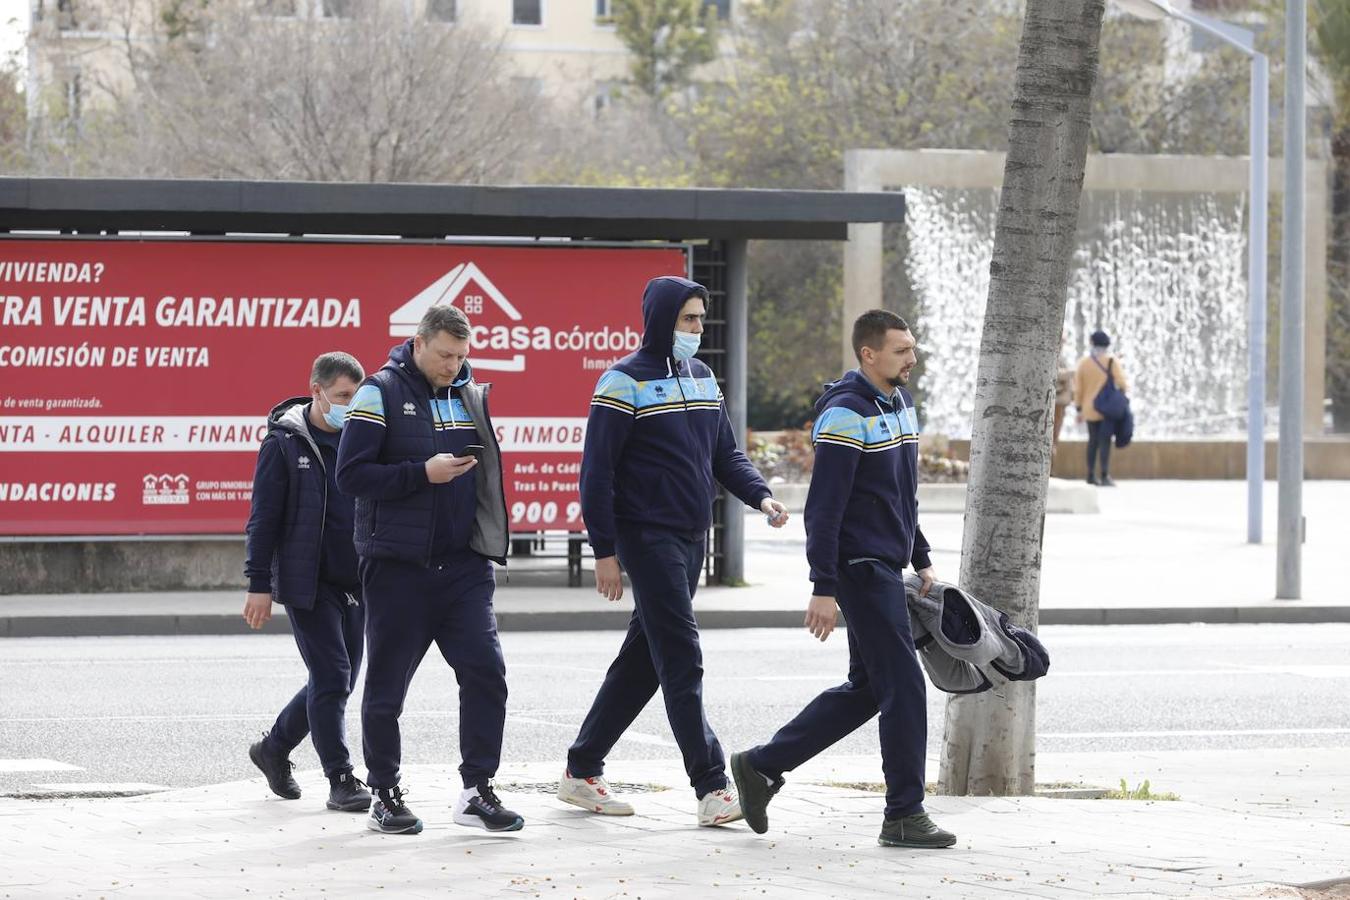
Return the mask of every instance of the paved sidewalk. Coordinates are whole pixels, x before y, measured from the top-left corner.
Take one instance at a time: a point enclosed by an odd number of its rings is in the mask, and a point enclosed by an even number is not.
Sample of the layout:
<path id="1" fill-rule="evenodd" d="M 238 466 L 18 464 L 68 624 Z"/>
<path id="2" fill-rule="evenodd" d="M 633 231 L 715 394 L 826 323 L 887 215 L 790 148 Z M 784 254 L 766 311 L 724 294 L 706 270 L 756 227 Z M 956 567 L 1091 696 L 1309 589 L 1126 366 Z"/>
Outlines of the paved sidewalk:
<path id="1" fill-rule="evenodd" d="M 519 834 L 495 836 L 451 825 L 448 805 L 458 786 L 442 767 L 413 766 L 404 774 L 411 806 L 428 824 L 420 836 L 385 836 L 366 831 L 362 816 L 323 811 L 324 784 L 318 772 L 299 773 L 306 798 L 291 802 L 274 799 L 260 780 L 161 793 L 128 800 L 0 801 L 0 897 L 136 897 L 343 896 L 606 897 L 1082 897 L 1338 897 L 1343 888 L 1298 891 L 1284 887 L 1350 879 L 1350 812 L 1311 807 L 1305 816 L 1284 815 L 1241 800 L 1227 806 L 1205 799 L 1174 802 L 929 797 L 928 808 L 938 822 L 959 834 L 958 847 L 943 852 L 879 848 L 880 795 L 836 782 L 875 771 L 878 760 L 826 759 L 797 774 L 770 807 L 770 833 L 756 836 L 742 823 L 714 830 L 695 826 L 693 792 L 680 788 L 633 793 L 638 816 L 603 819 L 560 804 L 549 795 L 557 767 L 537 764 L 507 768 L 499 779 L 503 795 L 529 822 Z M 681 774 L 677 760 L 664 763 L 610 764 L 610 773 L 628 782 L 669 786 Z M 1346 763 L 1324 759 L 1344 785 Z"/>
<path id="2" fill-rule="evenodd" d="M 1041 624 L 1152 624 L 1178 622 L 1350 622 L 1350 554 L 1345 553 L 1344 536 L 1350 524 L 1350 482 L 1306 482 L 1304 508 L 1308 524 L 1303 556 L 1303 600 L 1275 601 L 1275 484 L 1267 484 L 1264 544 L 1245 544 L 1245 485 L 1241 482 L 1140 482 L 1099 490 L 1100 514 L 1046 516 L 1041 598 Z M 57 636 L 113 634 L 229 634 L 247 631 L 240 618 L 242 587 L 239 591 L 0 596 L 0 636 Z M 695 605 L 702 627 L 799 627 L 809 590 L 801 515 L 782 530 L 770 529 L 758 513 L 747 516 L 746 588 L 701 588 Z M 613 606 L 598 598 L 591 587 L 568 589 L 558 563 L 552 572 L 531 571 L 529 564 L 513 567 L 509 583 L 501 576 L 495 604 L 503 631 L 625 628 L 631 608 L 630 597 Z M 920 516 L 941 577 L 954 579 L 959 573 L 962 515 L 949 513 Z M 279 614 L 271 628 L 286 629 L 285 617 Z"/>

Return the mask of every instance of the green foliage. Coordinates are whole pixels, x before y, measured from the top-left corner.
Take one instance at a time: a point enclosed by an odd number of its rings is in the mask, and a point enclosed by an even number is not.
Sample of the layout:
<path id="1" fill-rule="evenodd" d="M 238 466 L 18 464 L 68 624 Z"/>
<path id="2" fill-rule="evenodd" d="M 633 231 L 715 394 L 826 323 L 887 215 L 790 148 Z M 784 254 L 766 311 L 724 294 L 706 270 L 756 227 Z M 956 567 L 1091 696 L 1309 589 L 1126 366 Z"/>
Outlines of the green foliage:
<path id="1" fill-rule="evenodd" d="M 1350 0 L 1321 0 L 1311 5 L 1312 26 L 1319 60 L 1333 81 L 1339 93 L 1338 113 L 1342 116 L 1350 116 L 1350 110 L 1345 108 L 1345 102 L 1350 96 L 1342 92 L 1350 91 Z"/>
<path id="2" fill-rule="evenodd" d="M 26 130 L 26 113 L 24 97 L 20 89 L 20 74 L 15 62 L 7 60 L 0 60 L 0 171 L 12 172 L 22 151 Z"/>
<path id="3" fill-rule="evenodd" d="M 841 249 L 834 243 L 758 242 L 751 244 L 749 334 L 748 420 L 751 428 L 771 429 L 799 425 L 814 418 L 813 406 L 823 383 L 839 377 L 839 355 L 842 339 L 839 322 L 842 305 Z"/>
<path id="4" fill-rule="evenodd" d="M 1311 7 L 1315 51 L 1331 85 L 1334 101 L 1331 145 L 1333 173 L 1332 204 L 1333 219 L 1330 230 L 1327 332 L 1327 391 L 1332 403 L 1335 429 L 1340 432 L 1350 431 L 1350 0 L 1322 0 Z"/>
<path id="5" fill-rule="evenodd" d="M 1000 149 L 1006 146 L 1009 104 L 1021 25 L 1020 14 L 977 0 L 768 0 L 741 6 L 731 78 L 702 93 L 691 108 L 671 112 L 683 125 L 696 182 L 715 186 L 837 189 L 841 183 L 843 151 L 855 147 Z M 1160 25 L 1114 19 L 1103 38 L 1102 73 L 1094 99 L 1094 152 L 1246 152 L 1246 62 L 1239 54 L 1211 53 L 1193 78 L 1175 85 L 1161 78 L 1164 42 Z M 798 425 L 808 419 L 821 382 L 838 377 L 843 278 L 838 247 L 797 245 L 777 250 L 761 243 L 751 257 L 751 371 L 748 388 L 751 426 L 766 429 Z M 903 289 L 904 273 L 888 271 L 887 296 L 876 298 L 876 305 L 897 309 L 912 320 L 918 311 Z M 892 229 L 889 259 L 903 271 L 903 239 Z M 922 372 L 914 387 L 922 393 Z"/>
<path id="6" fill-rule="evenodd" d="M 1110 20 L 1102 33 L 1099 72 L 1093 95 L 1091 153 L 1171 153 L 1245 155 L 1247 151 L 1248 85 L 1249 62 L 1246 56 L 1231 48 L 1219 47 L 1201 57 L 1198 68 L 1188 78 L 1167 77 L 1164 67 L 1166 42 L 1162 23 L 1123 17 Z"/>
<path id="7" fill-rule="evenodd" d="M 1128 785 L 1127 779 L 1121 778 L 1119 790 L 1110 791 L 1105 795 L 1104 799 L 1116 799 L 1150 801 L 1180 801 L 1179 795 L 1169 792 L 1154 792 L 1151 788 L 1150 782 L 1146 779 L 1138 786 L 1132 790 Z"/>
<path id="8" fill-rule="evenodd" d="M 632 84 L 649 97 L 659 101 L 688 85 L 692 73 L 697 67 L 714 60 L 717 50 L 717 34 L 715 12 L 700 0 L 614 0 L 612 17 L 618 36 L 631 54 L 630 75 Z"/>
<path id="9" fill-rule="evenodd" d="M 210 0 L 168 0 L 163 5 L 160 12 L 160 21 L 164 35 L 170 41 L 185 39 L 192 43 L 204 41 Z"/>

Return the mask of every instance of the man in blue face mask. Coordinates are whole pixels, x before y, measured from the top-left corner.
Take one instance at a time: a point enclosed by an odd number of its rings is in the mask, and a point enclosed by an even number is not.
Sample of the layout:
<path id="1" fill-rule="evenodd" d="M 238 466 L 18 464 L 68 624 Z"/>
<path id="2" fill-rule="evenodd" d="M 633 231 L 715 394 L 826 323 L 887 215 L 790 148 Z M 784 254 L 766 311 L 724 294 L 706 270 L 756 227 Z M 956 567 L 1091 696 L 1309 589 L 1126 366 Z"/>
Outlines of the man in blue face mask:
<path id="1" fill-rule="evenodd" d="M 614 796 L 603 776 L 604 758 L 660 687 L 668 718 L 698 802 L 698 825 L 721 826 L 743 817 L 735 793 L 729 787 L 723 751 L 702 710 L 702 654 L 691 602 L 705 561 L 705 541 L 719 482 L 750 507 L 763 511 L 777 528 L 789 517 L 737 444 L 715 377 L 707 365 L 696 359 L 709 296 L 702 284 L 666 275 L 650 280 L 643 295 L 644 337 L 639 350 L 618 362 L 601 376 L 590 406 L 580 478 L 582 513 L 594 551 L 597 591 L 613 602 L 623 597 L 621 565 L 633 584 L 634 613 L 625 639 L 571 748 L 558 791 L 560 800 L 601 815 L 632 815 L 633 807 Z"/>
<path id="2" fill-rule="evenodd" d="M 245 572 L 248 584 L 243 616 L 251 628 L 260 628 L 270 619 L 273 601 L 285 604 L 297 646 L 310 674 L 307 682 L 280 713 L 272 729 L 249 748 L 250 758 L 264 774 L 273 793 L 287 799 L 298 799 L 302 793 L 291 774 L 290 752 L 309 734 L 330 783 L 329 809 L 364 813 L 370 806 L 371 795 L 355 777 L 344 735 L 345 706 L 361 665 L 365 616 L 354 539 L 354 500 L 339 491 L 335 482 L 338 442 L 347 408 L 365 375 L 358 361 L 349 354 L 331 351 L 316 358 L 310 375 L 310 396 L 287 400 L 273 408 L 256 465 L 247 535 Z"/>

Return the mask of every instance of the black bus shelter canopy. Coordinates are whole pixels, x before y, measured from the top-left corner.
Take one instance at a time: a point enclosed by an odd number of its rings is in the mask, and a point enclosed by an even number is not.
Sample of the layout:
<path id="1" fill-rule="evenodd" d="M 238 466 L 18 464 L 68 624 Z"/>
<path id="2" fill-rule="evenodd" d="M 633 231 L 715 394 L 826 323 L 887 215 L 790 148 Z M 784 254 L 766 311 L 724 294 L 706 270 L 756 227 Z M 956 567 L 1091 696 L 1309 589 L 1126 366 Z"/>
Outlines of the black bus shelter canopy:
<path id="1" fill-rule="evenodd" d="M 57 230 L 67 233 L 116 233 L 122 231 L 173 231 L 197 234 L 250 233 L 381 235 L 415 238 L 478 235 L 636 240 L 707 239 L 785 239 L 846 240 L 848 223 L 901 222 L 904 218 L 904 196 L 897 192 L 742 190 L 698 188 L 675 189 L 229 181 L 35 178 L 0 178 L 0 231 Z"/>

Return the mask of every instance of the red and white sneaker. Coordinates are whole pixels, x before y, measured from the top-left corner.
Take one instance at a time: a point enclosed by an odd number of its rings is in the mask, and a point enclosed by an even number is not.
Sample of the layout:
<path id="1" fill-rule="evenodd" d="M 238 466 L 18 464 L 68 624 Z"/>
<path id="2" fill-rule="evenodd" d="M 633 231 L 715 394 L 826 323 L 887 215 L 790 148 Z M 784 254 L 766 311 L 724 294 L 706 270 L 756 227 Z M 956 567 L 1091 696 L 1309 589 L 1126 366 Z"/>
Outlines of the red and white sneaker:
<path id="1" fill-rule="evenodd" d="M 629 816 L 634 814 L 634 809 L 631 805 L 616 798 L 604 777 L 574 778 L 566 771 L 559 784 L 557 795 L 559 800 L 601 815 L 618 816 Z"/>
<path id="2" fill-rule="evenodd" d="M 699 826 L 719 826 L 743 819 L 743 814 L 735 791 L 729 787 L 715 790 L 707 794 L 699 801 L 698 822 Z"/>

